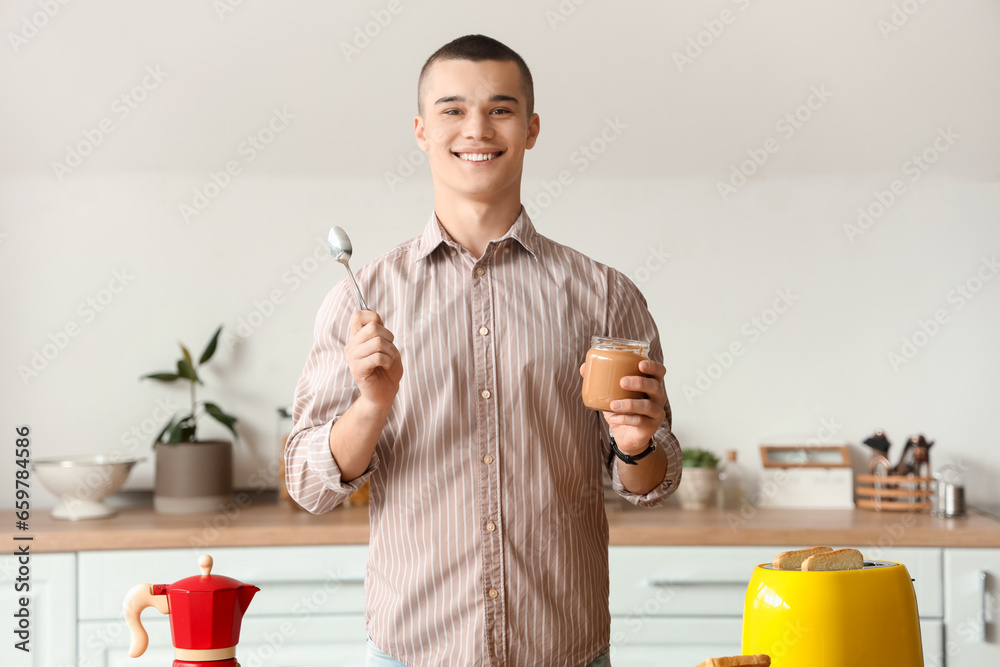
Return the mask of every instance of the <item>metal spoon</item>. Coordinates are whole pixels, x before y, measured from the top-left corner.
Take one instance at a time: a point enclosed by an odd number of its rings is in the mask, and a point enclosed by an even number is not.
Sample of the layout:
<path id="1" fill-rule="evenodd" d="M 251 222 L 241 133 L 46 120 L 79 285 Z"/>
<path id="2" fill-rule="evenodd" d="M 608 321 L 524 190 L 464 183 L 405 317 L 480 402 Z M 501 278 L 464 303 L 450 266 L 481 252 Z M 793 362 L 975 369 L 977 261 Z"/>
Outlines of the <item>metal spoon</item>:
<path id="1" fill-rule="evenodd" d="M 330 230 L 328 237 L 328 242 L 331 255 L 335 261 L 343 264 L 346 268 L 354 286 L 361 310 L 368 310 L 352 271 L 349 266 L 349 260 L 352 255 L 352 244 L 346 232 L 338 226 L 334 226 Z"/>

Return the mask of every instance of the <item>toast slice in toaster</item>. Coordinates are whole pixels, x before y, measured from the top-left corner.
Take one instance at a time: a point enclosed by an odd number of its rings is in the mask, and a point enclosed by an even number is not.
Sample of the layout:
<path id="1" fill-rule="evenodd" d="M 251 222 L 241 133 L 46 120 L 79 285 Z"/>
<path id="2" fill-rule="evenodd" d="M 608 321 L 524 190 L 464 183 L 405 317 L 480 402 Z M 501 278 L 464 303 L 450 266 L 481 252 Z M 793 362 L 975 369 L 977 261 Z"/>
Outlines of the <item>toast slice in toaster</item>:
<path id="1" fill-rule="evenodd" d="M 832 548 L 825 546 L 817 546 L 810 548 L 784 552 L 780 553 L 773 561 L 772 567 L 777 570 L 800 570 L 804 561 L 812 556 L 823 553 L 832 552 Z"/>
<path id="2" fill-rule="evenodd" d="M 697 667 L 769 667 L 771 663 L 770 657 L 764 653 L 757 655 L 746 655 L 726 657 L 711 658 L 699 664 Z"/>
<path id="3" fill-rule="evenodd" d="M 864 560 L 861 552 L 855 549 L 841 549 L 812 556 L 805 560 L 800 568 L 804 571 L 832 571 L 862 569 L 864 565 Z"/>

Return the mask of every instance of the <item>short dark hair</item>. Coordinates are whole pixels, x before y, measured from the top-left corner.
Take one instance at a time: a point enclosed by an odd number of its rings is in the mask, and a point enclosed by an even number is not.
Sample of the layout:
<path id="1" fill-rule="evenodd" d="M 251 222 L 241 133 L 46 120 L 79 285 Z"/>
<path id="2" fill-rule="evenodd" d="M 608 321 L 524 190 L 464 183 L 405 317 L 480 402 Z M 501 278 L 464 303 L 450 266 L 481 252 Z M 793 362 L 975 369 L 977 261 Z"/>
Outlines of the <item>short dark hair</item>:
<path id="1" fill-rule="evenodd" d="M 529 118 L 533 112 L 534 103 L 533 82 L 529 68 L 521 56 L 502 43 L 492 38 L 478 34 L 460 37 L 443 46 L 430 56 L 422 67 L 418 81 L 418 113 L 422 113 L 422 90 L 426 76 L 432 65 L 439 60 L 466 60 L 477 62 L 490 60 L 505 62 L 514 62 L 520 70 L 522 86 L 526 101 L 527 113 Z"/>

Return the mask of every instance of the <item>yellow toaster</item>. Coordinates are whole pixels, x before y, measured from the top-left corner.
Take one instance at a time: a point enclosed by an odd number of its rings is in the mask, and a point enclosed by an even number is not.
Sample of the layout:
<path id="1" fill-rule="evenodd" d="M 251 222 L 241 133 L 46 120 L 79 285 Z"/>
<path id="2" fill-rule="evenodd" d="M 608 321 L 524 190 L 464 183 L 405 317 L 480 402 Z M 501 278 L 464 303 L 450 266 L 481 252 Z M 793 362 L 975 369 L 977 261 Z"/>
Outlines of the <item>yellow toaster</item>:
<path id="1" fill-rule="evenodd" d="M 922 648 L 916 598 L 911 578 L 904 565 L 892 561 L 865 560 L 863 568 L 858 570 L 824 571 L 775 570 L 770 563 L 757 566 L 750 580 L 745 599 L 743 621 L 742 654 L 769 654 L 772 667 L 923 667 Z"/>

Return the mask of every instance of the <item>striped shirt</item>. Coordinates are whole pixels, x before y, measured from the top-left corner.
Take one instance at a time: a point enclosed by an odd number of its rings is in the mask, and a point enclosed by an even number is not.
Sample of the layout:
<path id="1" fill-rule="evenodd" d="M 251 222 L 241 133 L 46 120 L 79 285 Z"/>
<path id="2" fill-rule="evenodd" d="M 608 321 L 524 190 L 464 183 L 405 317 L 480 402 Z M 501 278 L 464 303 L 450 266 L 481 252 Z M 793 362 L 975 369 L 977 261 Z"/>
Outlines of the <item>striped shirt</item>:
<path id="1" fill-rule="evenodd" d="M 632 494 L 622 486 L 602 415 L 582 405 L 580 368 L 594 334 L 650 341 L 650 358 L 663 363 L 657 330 L 638 288 L 619 272 L 538 234 L 523 209 L 515 224 L 478 259 L 450 238 L 433 213 L 423 233 L 360 269 L 356 278 L 370 308 L 380 315 L 401 354 L 404 372 L 393 407 L 366 473 L 349 483 L 342 480 L 329 448 L 330 427 L 359 394 L 345 360 L 344 350 L 357 300 L 346 278 L 327 294 L 315 322 L 314 343 L 295 393 L 293 426 L 286 451 L 286 481 L 291 496 L 312 513 L 327 512 L 370 479 L 370 545 L 365 581 L 367 630 L 376 646 L 399 661 L 417 667 L 445 665 L 586 665 L 610 645 L 608 530 L 603 494 L 603 470 L 609 470 L 614 490 L 637 506 L 659 506 L 676 488 L 682 471 L 680 448 L 670 429 L 670 408 L 654 439 L 669 455 L 664 482 L 645 495 Z"/>

